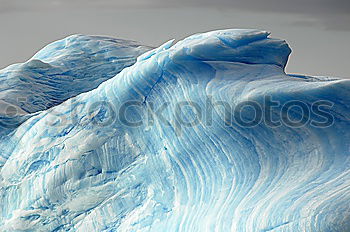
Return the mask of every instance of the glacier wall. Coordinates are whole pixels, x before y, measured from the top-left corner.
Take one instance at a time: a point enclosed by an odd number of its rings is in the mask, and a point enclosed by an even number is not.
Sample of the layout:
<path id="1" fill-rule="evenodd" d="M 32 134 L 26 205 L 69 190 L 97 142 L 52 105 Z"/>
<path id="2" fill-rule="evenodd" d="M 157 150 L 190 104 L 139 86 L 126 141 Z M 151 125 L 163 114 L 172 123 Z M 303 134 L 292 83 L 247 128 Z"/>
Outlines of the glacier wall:
<path id="1" fill-rule="evenodd" d="M 3 128 L 0 145 L 0 231 L 238 231 L 348 231 L 350 227 L 350 141 L 349 80 L 286 74 L 284 70 L 291 50 L 285 41 L 271 38 L 267 32 L 255 30 L 234 30 L 230 29 L 193 35 L 174 44 L 170 41 L 155 49 L 129 41 L 101 37 L 73 36 L 49 45 L 24 64 L 13 65 L 0 71 L 0 100 L 6 110 L 0 111 L 0 124 Z"/>

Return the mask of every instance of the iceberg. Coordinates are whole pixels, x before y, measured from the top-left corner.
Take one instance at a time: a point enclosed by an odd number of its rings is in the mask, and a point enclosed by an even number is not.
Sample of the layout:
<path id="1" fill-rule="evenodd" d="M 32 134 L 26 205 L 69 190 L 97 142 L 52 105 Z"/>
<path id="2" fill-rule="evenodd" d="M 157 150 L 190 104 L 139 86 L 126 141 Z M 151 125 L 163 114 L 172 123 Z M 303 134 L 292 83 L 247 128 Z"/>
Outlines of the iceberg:
<path id="1" fill-rule="evenodd" d="M 291 50 L 285 40 L 270 38 L 270 33 L 258 30 L 228 29 L 192 35 L 176 43 L 172 40 L 155 49 L 132 41 L 94 36 L 74 35 L 46 46 L 27 62 L 10 66 L 0 71 L 0 215 L 0 231 L 216 231 L 220 232 L 283 231 L 350 231 L 350 120 L 350 80 L 336 78 L 286 74 L 284 70 Z"/>

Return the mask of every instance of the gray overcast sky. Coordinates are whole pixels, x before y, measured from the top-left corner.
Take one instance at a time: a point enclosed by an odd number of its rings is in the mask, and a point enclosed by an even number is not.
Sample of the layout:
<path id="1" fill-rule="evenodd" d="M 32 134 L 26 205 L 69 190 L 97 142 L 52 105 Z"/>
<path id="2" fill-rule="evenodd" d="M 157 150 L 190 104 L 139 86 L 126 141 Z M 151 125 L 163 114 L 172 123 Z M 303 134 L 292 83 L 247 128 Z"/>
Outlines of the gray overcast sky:
<path id="1" fill-rule="evenodd" d="M 71 34 L 84 34 L 105 35 L 136 40 L 148 45 L 157 46 L 172 38 L 179 39 L 194 33 L 226 28 L 256 28 L 271 31 L 273 37 L 285 39 L 290 45 L 293 52 L 287 67 L 287 72 L 315 75 L 324 75 L 344 77 L 350 77 L 350 48 L 348 44 L 350 40 L 350 0 L 344 0 L 201 0 L 130 0 L 126 1 L 114 0 L 0 0 L 0 21 L 1 35 L 0 52 L 0 69 L 10 64 L 27 60 L 37 51 L 48 43 Z"/>

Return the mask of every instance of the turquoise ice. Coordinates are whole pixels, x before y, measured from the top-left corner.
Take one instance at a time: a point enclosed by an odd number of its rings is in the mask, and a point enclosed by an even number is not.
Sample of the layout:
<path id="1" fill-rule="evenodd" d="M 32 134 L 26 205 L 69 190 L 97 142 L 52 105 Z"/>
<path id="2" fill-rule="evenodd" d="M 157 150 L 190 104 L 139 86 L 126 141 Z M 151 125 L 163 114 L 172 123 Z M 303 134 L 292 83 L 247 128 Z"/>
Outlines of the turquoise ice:
<path id="1" fill-rule="evenodd" d="M 26 63 L 11 66 L 0 71 L 0 119 L 2 130 L 0 134 L 0 231 L 171 231 L 194 232 L 215 231 L 219 232 L 288 231 L 350 231 L 350 225 L 350 97 L 350 80 L 285 74 L 284 70 L 291 50 L 285 41 L 270 38 L 268 32 L 253 30 L 235 30 L 231 29 L 193 35 L 175 44 L 170 41 L 155 49 L 130 41 L 80 35 L 68 37 L 47 46 Z M 267 111 L 267 97 L 278 104 Z M 292 102 L 287 115 L 283 114 L 284 107 Z M 262 110 L 260 115 L 254 106 Z"/>

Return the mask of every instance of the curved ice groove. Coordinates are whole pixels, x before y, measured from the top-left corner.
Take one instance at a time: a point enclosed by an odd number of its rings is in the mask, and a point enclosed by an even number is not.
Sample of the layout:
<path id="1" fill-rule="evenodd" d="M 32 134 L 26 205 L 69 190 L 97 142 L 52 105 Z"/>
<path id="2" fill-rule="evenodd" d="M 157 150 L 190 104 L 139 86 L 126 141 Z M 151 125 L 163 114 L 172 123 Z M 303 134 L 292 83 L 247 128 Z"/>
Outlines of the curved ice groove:
<path id="1" fill-rule="evenodd" d="M 345 231 L 350 230 L 349 205 L 350 196 L 349 149 L 349 80 L 286 75 L 283 70 L 290 52 L 288 45 L 284 41 L 268 38 L 268 33 L 255 30 L 223 30 L 194 35 L 173 45 L 171 41 L 138 57 L 137 62 L 101 84 L 98 88 L 79 95 L 57 106 L 36 114 L 22 124 L 3 141 L 4 151 L 1 157 L 7 157 L 1 170 L 1 228 L 5 231 L 237 231 Z M 317 100 L 327 100 L 334 104 L 328 113 L 332 115 L 334 124 L 323 128 L 312 126 L 309 121 L 301 127 L 291 127 L 286 125 L 271 127 L 262 122 L 254 127 L 245 127 L 236 123 L 226 125 L 230 120 L 221 108 L 214 108 L 211 122 L 201 121 L 191 126 L 182 125 L 174 113 L 177 103 L 189 100 L 204 110 L 221 101 L 236 106 L 248 100 L 264 105 L 266 95 L 282 104 L 294 100 L 301 101 L 309 107 Z M 126 114 L 129 120 L 147 120 L 151 111 L 154 123 L 131 127 L 118 118 L 118 111 L 125 102 L 140 102 L 139 107 L 129 108 Z M 162 110 L 162 117 L 155 117 L 157 110 L 150 106 L 160 106 L 165 103 L 169 105 Z M 191 119 L 195 116 L 193 111 L 184 109 L 181 113 L 182 118 Z M 272 109 L 272 117 L 278 118 L 282 105 Z M 294 109 L 290 115 L 293 120 L 299 119 L 301 112 Z M 249 119 L 253 112 L 248 110 L 241 113 L 244 118 Z M 114 113 L 114 120 L 105 125 L 100 125 Z M 43 53 L 41 59 L 51 60 L 49 53 Z M 319 116 L 310 115 L 310 120 L 320 120 Z M 80 64 L 78 59 L 74 68 Z"/>

